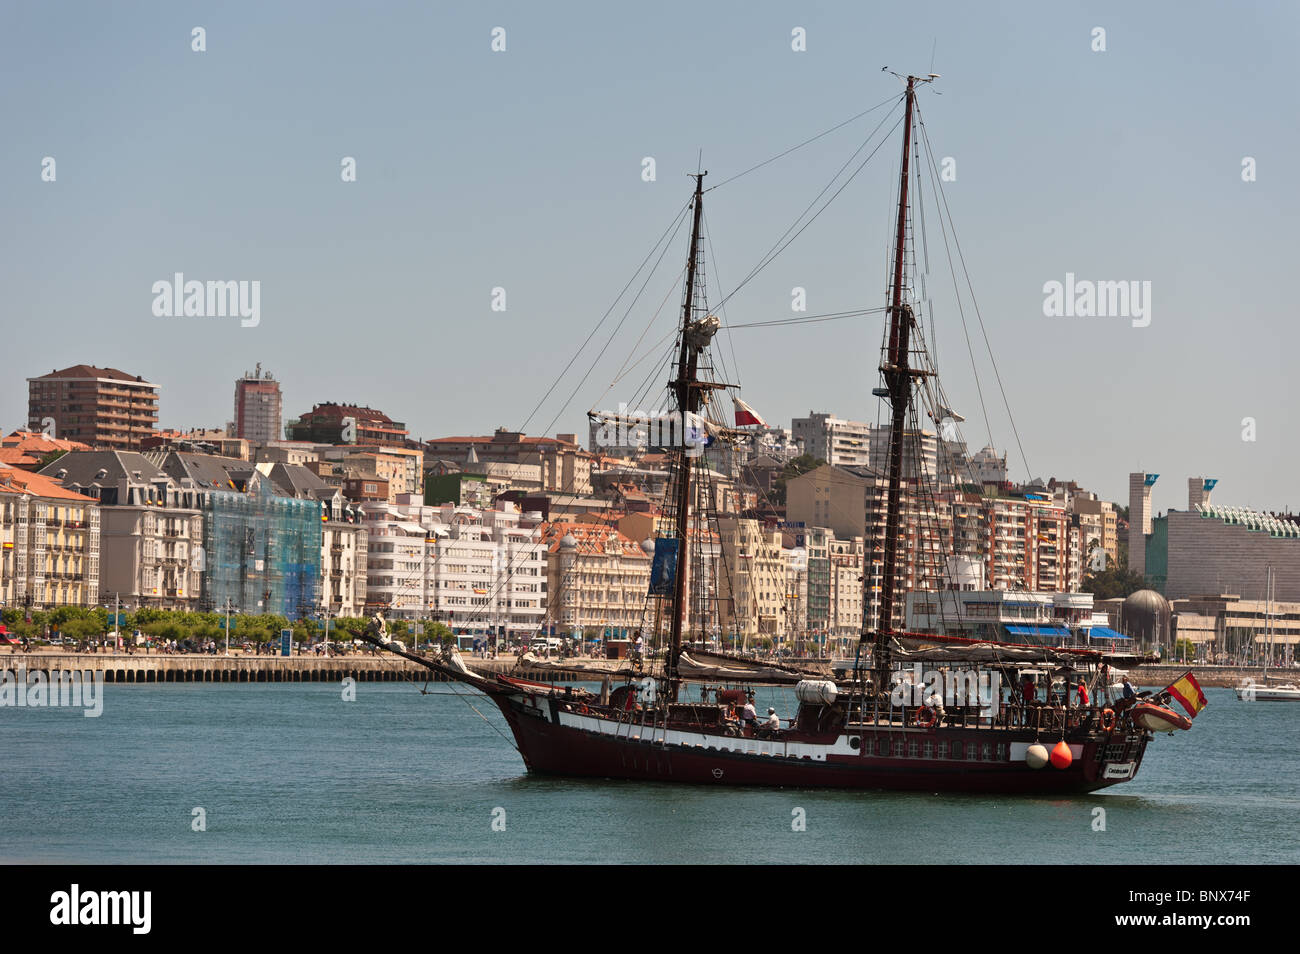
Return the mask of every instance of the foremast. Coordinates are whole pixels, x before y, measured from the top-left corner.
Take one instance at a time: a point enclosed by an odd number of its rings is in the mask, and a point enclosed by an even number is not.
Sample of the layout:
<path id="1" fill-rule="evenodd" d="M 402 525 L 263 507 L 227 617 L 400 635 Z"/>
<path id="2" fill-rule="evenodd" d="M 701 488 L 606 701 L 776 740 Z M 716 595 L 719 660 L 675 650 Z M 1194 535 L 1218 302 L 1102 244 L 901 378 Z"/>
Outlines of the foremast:
<path id="1" fill-rule="evenodd" d="M 686 594 L 692 465 L 698 446 L 686 438 L 703 403 L 703 387 L 697 379 L 699 354 L 711 339 L 717 324 L 706 319 L 693 319 L 698 263 L 701 255 L 702 183 L 707 171 L 692 175 L 696 180 L 693 202 L 693 221 L 683 301 L 681 342 L 676 380 L 669 382 L 676 397 L 681 423 L 681 439 L 678 446 L 675 527 L 678 548 L 674 578 L 670 623 L 670 638 L 665 667 L 668 700 L 676 701 L 680 684 L 679 665 L 682 649 L 683 612 L 686 605 Z"/>

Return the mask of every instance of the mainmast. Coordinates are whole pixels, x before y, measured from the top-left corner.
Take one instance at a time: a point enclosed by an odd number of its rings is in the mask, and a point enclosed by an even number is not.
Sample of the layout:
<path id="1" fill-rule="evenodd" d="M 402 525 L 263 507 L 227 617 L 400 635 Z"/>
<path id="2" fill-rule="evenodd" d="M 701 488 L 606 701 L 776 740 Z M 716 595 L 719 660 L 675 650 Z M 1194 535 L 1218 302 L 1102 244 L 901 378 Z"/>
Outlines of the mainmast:
<path id="1" fill-rule="evenodd" d="M 702 181 L 707 172 L 695 173 L 696 185 L 693 201 L 693 223 L 683 305 L 681 343 L 677 379 L 670 383 L 675 392 L 681 421 L 681 437 L 677 465 L 676 534 L 678 547 L 671 618 L 671 634 L 666 663 L 669 701 L 676 701 L 679 684 L 678 668 L 682 643 L 683 611 L 685 607 L 692 458 L 694 448 L 686 436 L 702 403 L 702 390 L 696 378 L 699 351 L 708 344 L 717 325 L 706 320 L 693 321 L 697 264 L 702 251 L 700 241 L 702 210 Z"/>
<path id="2" fill-rule="evenodd" d="M 895 579 L 898 559 L 904 429 L 911 400 L 911 380 L 913 373 L 909 367 L 910 334 L 914 318 L 910 304 L 904 302 L 906 234 L 910 171 L 910 157 L 916 77 L 908 76 L 906 81 L 904 129 L 893 277 L 889 309 L 890 329 L 884 362 L 880 367 L 886 387 L 875 392 L 888 398 L 892 411 L 887 464 L 888 484 L 880 607 L 874 638 L 874 667 L 878 672 L 877 689 L 882 687 L 881 677 L 887 676 L 888 662 L 886 658 L 888 637 L 894 630 Z M 864 622 L 862 642 L 869 636 L 866 608 L 870 606 L 872 574 L 866 568 L 864 560 Z"/>

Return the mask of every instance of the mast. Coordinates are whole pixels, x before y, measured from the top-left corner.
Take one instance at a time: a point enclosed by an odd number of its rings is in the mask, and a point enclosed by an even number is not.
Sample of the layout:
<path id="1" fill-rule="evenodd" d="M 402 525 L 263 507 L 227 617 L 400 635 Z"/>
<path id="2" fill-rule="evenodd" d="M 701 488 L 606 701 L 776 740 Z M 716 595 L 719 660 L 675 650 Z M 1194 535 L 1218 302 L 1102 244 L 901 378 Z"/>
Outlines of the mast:
<path id="1" fill-rule="evenodd" d="M 1263 674 L 1267 684 L 1267 670 L 1271 657 L 1273 646 L 1271 612 L 1272 608 L 1273 574 L 1271 564 L 1267 567 L 1266 584 L 1266 619 L 1265 623 L 1268 640 L 1265 656 Z"/>
<path id="2" fill-rule="evenodd" d="M 691 446 L 686 439 L 687 431 L 700 407 L 701 391 L 696 380 L 698 355 L 700 348 L 699 335 L 692 335 L 692 321 L 697 265 L 700 252 L 700 230 L 702 214 L 702 181 L 707 171 L 693 175 L 696 180 L 692 231 L 683 305 L 681 341 L 677 380 L 670 383 L 675 391 L 681 419 L 682 438 L 678 451 L 678 473 L 675 528 L 678 546 L 671 620 L 671 633 L 666 668 L 669 701 L 676 701 L 679 687 L 678 665 L 681 653 L 682 637 L 682 614 L 685 606 L 689 511 L 691 488 Z"/>
<path id="3" fill-rule="evenodd" d="M 881 367 L 886 386 L 884 390 L 891 406 L 891 427 L 888 452 L 888 488 L 880 608 L 874 639 L 873 660 L 877 673 L 876 688 L 881 689 L 888 677 L 887 642 L 892 632 L 900 518 L 903 434 L 911 398 L 911 373 L 909 367 L 909 339 L 913 317 L 910 305 L 903 301 L 908 197 L 912 124 L 916 77 L 906 77 L 904 130 L 895 247 L 894 271 L 889 309 L 890 327 L 885 359 Z M 870 605 L 870 573 L 864 571 L 864 609 Z M 863 642 L 868 633 L 864 617 Z"/>

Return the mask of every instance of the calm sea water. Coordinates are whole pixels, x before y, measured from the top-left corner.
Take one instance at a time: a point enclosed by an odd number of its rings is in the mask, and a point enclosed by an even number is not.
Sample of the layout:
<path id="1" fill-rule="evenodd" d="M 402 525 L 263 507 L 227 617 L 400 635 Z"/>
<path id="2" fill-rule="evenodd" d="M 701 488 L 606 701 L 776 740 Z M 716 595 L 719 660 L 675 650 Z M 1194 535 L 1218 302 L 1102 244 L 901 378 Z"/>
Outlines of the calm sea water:
<path id="1" fill-rule="evenodd" d="M 78 710 L 0 708 L 0 805 L 4 806 L 0 859 L 6 862 L 186 863 L 437 862 L 590 862 L 1111 863 L 1298 863 L 1300 848 L 1296 819 L 1300 804 L 1300 705 L 1237 702 L 1230 690 L 1206 690 L 1211 703 L 1188 733 L 1156 737 L 1136 781 L 1080 798 L 1039 798 L 737 789 L 529 777 L 508 741 L 502 717 L 480 697 L 469 696 L 486 720 L 443 684 L 424 695 L 412 684 L 360 683 L 353 702 L 343 702 L 337 683 L 252 685 L 107 685 L 103 716 L 85 719 Z M 773 689 L 758 700 L 791 714 L 790 694 Z M 207 831 L 192 831 L 195 807 L 205 810 Z M 1095 807 L 1104 807 L 1106 831 L 1094 831 Z M 795 809 L 803 809 L 807 830 L 792 831 Z M 505 831 L 493 831 L 493 818 L 504 819 Z"/>

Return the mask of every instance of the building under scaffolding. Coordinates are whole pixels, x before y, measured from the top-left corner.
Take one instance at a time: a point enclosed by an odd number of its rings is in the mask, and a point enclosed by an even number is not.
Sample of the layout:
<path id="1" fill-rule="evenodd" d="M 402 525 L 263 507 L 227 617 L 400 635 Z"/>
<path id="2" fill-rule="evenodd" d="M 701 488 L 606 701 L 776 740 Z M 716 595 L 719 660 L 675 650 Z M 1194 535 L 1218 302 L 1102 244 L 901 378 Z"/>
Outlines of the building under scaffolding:
<path id="1" fill-rule="evenodd" d="M 316 612 L 320 597 L 322 530 L 321 504 L 316 500 L 295 499 L 274 494 L 269 481 L 257 481 L 249 492 L 213 491 L 204 496 L 206 571 L 203 578 L 203 597 L 206 605 L 218 611 L 228 606 L 247 613 L 277 613 L 292 619 Z"/>

